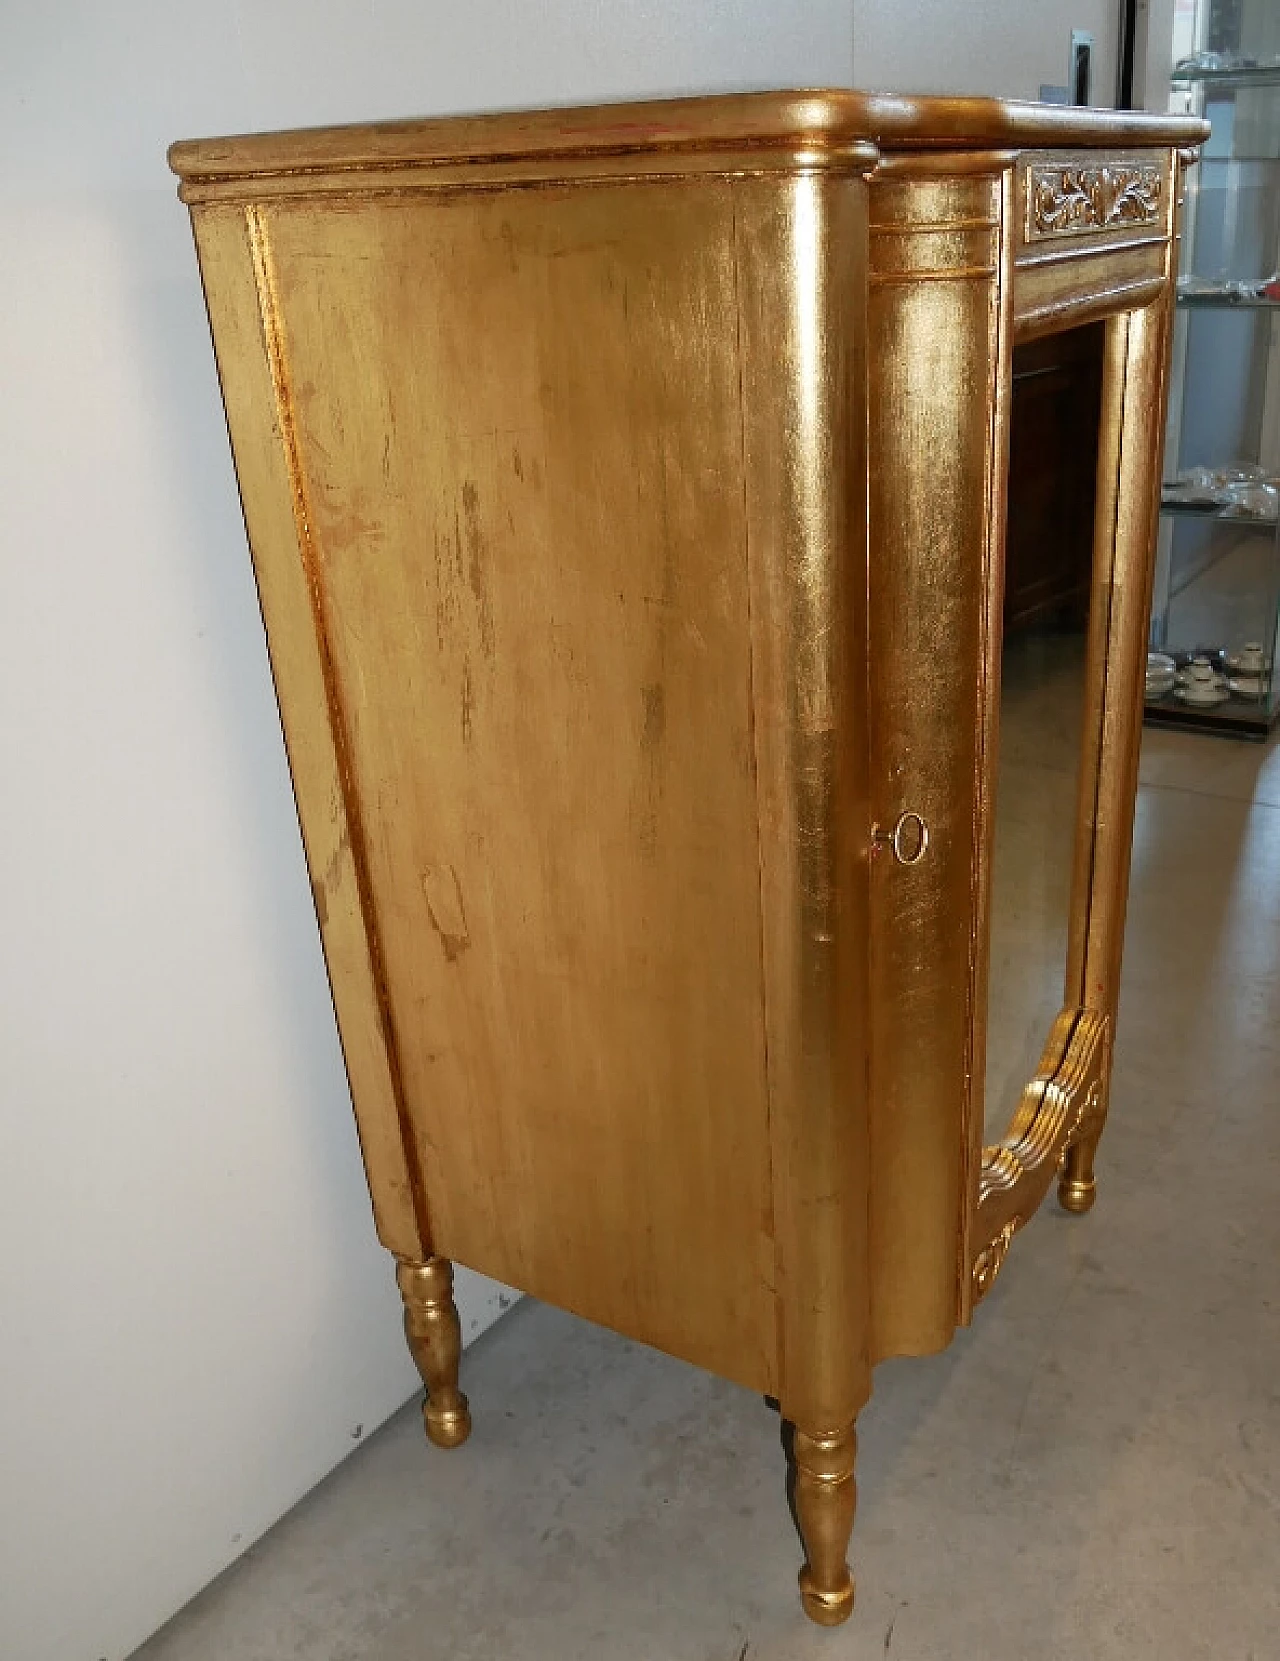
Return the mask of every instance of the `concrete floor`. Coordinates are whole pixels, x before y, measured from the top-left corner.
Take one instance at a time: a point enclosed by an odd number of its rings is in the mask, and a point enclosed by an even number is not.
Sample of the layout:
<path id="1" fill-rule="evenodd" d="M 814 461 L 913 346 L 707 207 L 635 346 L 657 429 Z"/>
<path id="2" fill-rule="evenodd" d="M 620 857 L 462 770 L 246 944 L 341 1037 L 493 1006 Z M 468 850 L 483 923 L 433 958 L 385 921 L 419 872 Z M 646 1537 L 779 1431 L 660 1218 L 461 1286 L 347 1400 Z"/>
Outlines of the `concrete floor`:
<path id="1" fill-rule="evenodd" d="M 974 1327 L 942 1357 L 884 1365 L 860 1424 L 859 1509 L 853 1552 L 859 1603 L 849 1626 L 825 1633 L 803 1620 L 794 1592 L 799 1550 L 785 1507 L 777 1420 L 757 1397 L 544 1307 L 523 1303 L 468 1353 L 463 1364 L 476 1424 L 471 1443 L 451 1455 L 427 1448 L 415 1406 L 400 1414 L 137 1654 L 137 1661 L 581 1661 L 1026 1661 L 1033 1657 L 1083 1661 L 1273 1661 L 1280 1656 L 1280 749 L 1160 731 L 1147 732 L 1112 1116 L 1099 1161 L 1100 1203 L 1087 1219 L 1068 1219 L 1050 1204 L 1024 1234 Z"/>

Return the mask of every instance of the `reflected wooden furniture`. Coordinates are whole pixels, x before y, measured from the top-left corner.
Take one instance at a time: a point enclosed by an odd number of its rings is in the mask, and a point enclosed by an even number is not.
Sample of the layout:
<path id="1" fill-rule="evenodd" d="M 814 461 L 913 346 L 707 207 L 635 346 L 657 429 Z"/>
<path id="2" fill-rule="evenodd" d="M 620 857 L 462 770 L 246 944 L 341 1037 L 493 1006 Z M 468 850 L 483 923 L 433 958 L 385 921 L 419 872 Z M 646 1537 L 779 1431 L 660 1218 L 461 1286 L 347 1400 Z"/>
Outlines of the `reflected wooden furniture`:
<path id="1" fill-rule="evenodd" d="M 1063 1203 L 1087 1209 L 1106 1098 L 1133 807 L 1179 180 L 1201 123 L 965 100 L 912 100 L 833 93 L 780 93 L 179 143 L 170 155 L 191 213 L 299 808 L 379 1233 L 395 1256 L 432 1439 L 452 1445 L 467 1435 L 448 1259 L 463 1263 L 776 1398 L 793 1426 L 804 1605 L 822 1623 L 847 1617 L 856 1418 L 880 1358 L 939 1350 L 971 1313 L 1060 1167 Z M 1007 1137 L 983 1149 L 981 1082 L 1011 360 L 1015 342 L 1105 318 L 1083 777 L 1064 1006 Z"/>
<path id="2" fill-rule="evenodd" d="M 1038 337 L 1016 347 L 1013 355 L 1004 590 L 1004 631 L 1036 626 L 1056 617 L 1086 615 L 1091 591 L 1093 521 L 1104 323 L 1094 323 Z"/>

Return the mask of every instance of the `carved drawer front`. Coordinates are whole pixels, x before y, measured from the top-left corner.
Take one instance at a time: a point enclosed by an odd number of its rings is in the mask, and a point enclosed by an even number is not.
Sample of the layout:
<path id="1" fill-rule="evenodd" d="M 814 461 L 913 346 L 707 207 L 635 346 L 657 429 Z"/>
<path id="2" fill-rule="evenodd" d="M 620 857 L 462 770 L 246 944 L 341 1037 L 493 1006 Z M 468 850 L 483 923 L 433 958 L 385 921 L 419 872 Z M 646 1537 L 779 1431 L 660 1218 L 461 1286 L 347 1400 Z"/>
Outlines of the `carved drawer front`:
<path id="1" fill-rule="evenodd" d="M 1031 153 L 1018 160 L 1016 171 L 1014 315 L 1019 340 L 1090 321 L 1109 312 L 1146 306 L 1161 293 L 1167 281 L 1175 190 L 1174 151 L 1161 149 L 1120 153 L 1099 152 Z"/>
<path id="2" fill-rule="evenodd" d="M 1073 247 L 1168 235 L 1170 220 L 1170 156 L 1148 152 L 1132 155 L 1110 155 L 1103 153 L 1031 155 L 1019 162 L 1019 251 L 1026 256 L 1060 257 Z"/>

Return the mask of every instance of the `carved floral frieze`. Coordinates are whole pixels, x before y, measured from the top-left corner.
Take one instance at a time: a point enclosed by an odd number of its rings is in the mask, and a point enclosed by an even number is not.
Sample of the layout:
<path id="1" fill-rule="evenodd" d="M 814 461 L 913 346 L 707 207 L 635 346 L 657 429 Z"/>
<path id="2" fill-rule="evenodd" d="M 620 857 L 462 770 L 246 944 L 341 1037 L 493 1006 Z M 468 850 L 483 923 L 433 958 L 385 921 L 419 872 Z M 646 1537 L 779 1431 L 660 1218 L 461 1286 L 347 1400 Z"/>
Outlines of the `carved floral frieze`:
<path id="1" fill-rule="evenodd" d="M 1029 169 L 1027 187 L 1027 240 L 1103 230 L 1117 226 L 1156 223 L 1160 217 L 1163 191 L 1163 175 L 1158 165 L 1110 164 L 1077 166 L 1037 165 Z"/>

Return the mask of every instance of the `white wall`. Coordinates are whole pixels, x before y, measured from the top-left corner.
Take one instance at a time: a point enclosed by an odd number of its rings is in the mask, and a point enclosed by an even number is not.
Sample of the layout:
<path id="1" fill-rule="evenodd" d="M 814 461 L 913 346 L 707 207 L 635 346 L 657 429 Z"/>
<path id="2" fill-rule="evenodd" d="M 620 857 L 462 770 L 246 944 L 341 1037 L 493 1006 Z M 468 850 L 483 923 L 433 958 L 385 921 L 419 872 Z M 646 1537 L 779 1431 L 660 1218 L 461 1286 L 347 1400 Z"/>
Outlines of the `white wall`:
<path id="1" fill-rule="evenodd" d="M 1175 17 L 1178 9 L 1176 0 L 1138 0 L 1137 15 L 1137 67 L 1135 77 L 1135 88 L 1140 106 L 1148 111 L 1161 112 L 1170 107 L 1170 75 L 1172 64 L 1181 54 L 1174 46 Z"/>
<path id="2" fill-rule="evenodd" d="M 848 0 L 784 6 L 761 0 L 469 0 L 114 0 L 110 3 L 7 4 L 0 28 L 0 1056 L 0 1655 L 7 1661 L 116 1661 L 226 1564 L 414 1389 L 389 1262 L 374 1240 L 300 849 L 187 225 L 163 157 L 173 137 L 378 116 L 794 82 L 849 82 Z M 494 1314 L 494 1289 L 468 1282 L 462 1299 L 468 1327 Z"/>
<path id="3" fill-rule="evenodd" d="M 1066 84 L 1071 29 L 1084 29 L 1094 33 L 1093 103 L 1107 106 L 1115 103 L 1119 19 L 1118 0 L 854 0 L 854 79 L 857 86 L 885 90 L 1038 98 L 1040 86 Z"/>

